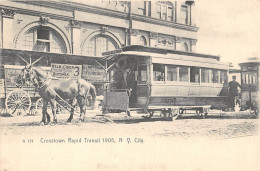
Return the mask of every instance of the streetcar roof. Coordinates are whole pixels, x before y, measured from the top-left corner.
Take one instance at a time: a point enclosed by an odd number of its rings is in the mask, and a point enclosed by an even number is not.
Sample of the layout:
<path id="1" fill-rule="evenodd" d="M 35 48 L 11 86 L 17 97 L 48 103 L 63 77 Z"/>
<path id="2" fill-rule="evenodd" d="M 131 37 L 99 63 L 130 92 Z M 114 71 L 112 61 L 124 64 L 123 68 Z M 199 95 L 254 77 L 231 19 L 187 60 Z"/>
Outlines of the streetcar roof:
<path id="1" fill-rule="evenodd" d="M 129 45 L 131 46 L 126 46 L 121 49 L 118 49 L 113 51 L 105 52 L 103 53 L 104 57 L 103 59 L 108 60 L 115 60 L 117 54 L 120 54 L 124 52 L 133 52 L 137 54 L 135 55 L 138 55 L 140 51 L 140 55 L 144 55 L 153 56 L 153 54 L 158 56 L 159 53 L 159 55 L 168 54 L 174 54 L 179 55 L 196 57 L 212 59 L 219 61 L 220 57 L 218 56 L 211 55 L 198 53 L 182 51 L 175 50 L 169 49 L 160 48 L 156 47 L 150 47 L 139 45 Z"/>
<path id="2" fill-rule="evenodd" d="M 258 57 L 251 57 L 253 58 L 247 58 L 249 59 L 245 62 L 241 63 L 239 63 L 240 66 L 247 65 L 260 65 L 260 58 Z"/>
<path id="3" fill-rule="evenodd" d="M 190 55 L 190 53 L 167 53 L 167 51 L 162 52 L 153 52 L 130 50 L 128 49 L 124 51 L 115 51 L 115 53 L 114 54 L 110 54 L 104 57 L 105 60 L 117 60 L 121 58 L 128 57 L 150 57 L 152 63 L 168 64 L 179 65 L 193 66 L 200 67 L 210 68 L 223 69 L 228 70 L 229 66 L 229 65 L 218 60 L 220 58 L 202 56 L 199 56 L 199 54 L 194 55 Z"/>

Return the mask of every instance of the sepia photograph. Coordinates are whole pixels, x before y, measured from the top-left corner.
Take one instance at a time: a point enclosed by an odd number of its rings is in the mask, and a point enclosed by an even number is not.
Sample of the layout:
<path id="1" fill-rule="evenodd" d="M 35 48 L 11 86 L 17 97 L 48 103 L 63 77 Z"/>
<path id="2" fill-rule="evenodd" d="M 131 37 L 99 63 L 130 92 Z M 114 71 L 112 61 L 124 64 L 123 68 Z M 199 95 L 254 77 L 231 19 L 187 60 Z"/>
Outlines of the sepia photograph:
<path id="1" fill-rule="evenodd" d="M 260 155 L 259 114 L 260 98 L 259 94 L 260 70 L 260 0 L 191 0 L 151 1 L 135 0 L 118 1 L 114 0 L 0 0 L 0 171 L 23 170 L 31 171 L 52 170 L 121 170 L 125 171 L 132 170 L 199 170 L 204 171 L 215 170 L 260 171 Z"/>

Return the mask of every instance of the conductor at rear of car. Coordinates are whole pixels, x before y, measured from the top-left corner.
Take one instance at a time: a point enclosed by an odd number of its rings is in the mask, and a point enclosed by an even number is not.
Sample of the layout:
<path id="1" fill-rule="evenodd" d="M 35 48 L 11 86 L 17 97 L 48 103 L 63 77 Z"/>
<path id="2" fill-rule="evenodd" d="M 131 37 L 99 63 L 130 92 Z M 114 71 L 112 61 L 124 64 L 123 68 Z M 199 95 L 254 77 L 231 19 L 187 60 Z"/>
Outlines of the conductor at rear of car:
<path id="1" fill-rule="evenodd" d="M 229 82 L 229 94 L 230 106 L 232 109 L 233 110 L 234 110 L 235 104 L 235 99 L 238 95 L 238 89 L 239 87 L 241 90 L 241 86 L 236 80 L 236 76 L 232 76 L 232 81 Z"/>

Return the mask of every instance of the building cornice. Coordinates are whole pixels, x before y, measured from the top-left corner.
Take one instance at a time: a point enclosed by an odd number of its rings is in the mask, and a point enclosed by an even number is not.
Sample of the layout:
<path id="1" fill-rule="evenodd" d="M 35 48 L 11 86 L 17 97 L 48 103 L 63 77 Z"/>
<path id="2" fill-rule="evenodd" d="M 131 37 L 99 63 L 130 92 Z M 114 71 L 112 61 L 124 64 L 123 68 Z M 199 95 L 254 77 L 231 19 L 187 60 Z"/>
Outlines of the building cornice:
<path id="1" fill-rule="evenodd" d="M 49 18 L 62 20 L 69 21 L 74 18 L 72 17 L 61 15 L 55 14 L 44 12 L 42 12 L 26 9 L 16 7 L 12 7 L 0 5 L 0 9 L 6 9 L 13 10 L 17 13 L 15 14 L 22 14 L 34 16 L 42 16 L 49 17 Z"/>
<path id="2" fill-rule="evenodd" d="M 197 27 L 189 25 L 182 24 L 176 23 L 171 22 L 158 19 L 145 16 L 143 16 L 135 14 L 131 14 L 131 16 L 132 20 L 141 21 L 147 23 L 149 23 L 159 25 L 167 26 L 173 28 L 182 29 L 180 30 L 185 30 L 189 31 L 196 32 L 198 31 L 199 27 Z"/>
<path id="3" fill-rule="evenodd" d="M 128 13 L 127 13 L 100 7 L 88 5 L 80 3 L 65 1 L 26 1 L 25 3 L 42 6 L 51 8 L 55 9 L 71 11 L 71 12 L 76 11 L 81 11 L 95 14 L 109 16 L 122 19 L 129 20 L 141 21 L 141 22 L 154 24 L 158 25 L 162 25 L 168 27 L 184 30 L 195 32 L 197 32 L 199 28 L 199 27 L 188 25 L 177 23 L 162 20 L 132 13 L 131 13 L 130 17 Z M 76 18 L 65 16 L 54 14 L 46 13 L 30 10 L 18 8 L 13 8 L 15 9 L 17 13 L 21 13 L 26 14 L 38 16 L 44 16 L 56 19 L 60 19 L 70 21 L 73 19 L 78 19 Z M 84 22 L 86 21 L 81 21 Z"/>
<path id="4" fill-rule="evenodd" d="M 59 1 L 29 1 L 26 3 L 37 5 L 39 5 L 56 9 L 72 11 L 79 11 L 88 12 L 90 13 L 102 15 L 109 16 L 117 18 L 126 19 L 128 18 L 128 13 L 118 11 L 100 7 L 88 5 L 80 3 L 73 2 Z"/>
<path id="5" fill-rule="evenodd" d="M 16 11 L 12 9 L 6 8 L 1 8 L 1 14 L 3 17 L 10 18 L 14 18 L 14 16 L 16 13 Z"/>

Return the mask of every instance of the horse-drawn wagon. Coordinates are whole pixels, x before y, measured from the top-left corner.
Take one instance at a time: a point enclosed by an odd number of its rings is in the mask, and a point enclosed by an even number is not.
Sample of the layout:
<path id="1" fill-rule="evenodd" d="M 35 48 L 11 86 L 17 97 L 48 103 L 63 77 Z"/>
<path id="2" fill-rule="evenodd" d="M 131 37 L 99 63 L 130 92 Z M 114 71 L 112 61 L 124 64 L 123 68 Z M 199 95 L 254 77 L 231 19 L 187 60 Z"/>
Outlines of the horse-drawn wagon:
<path id="1" fill-rule="evenodd" d="M 6 112 L 14 116 L 29 114 L 34 114 L 41 113 L 43 104 L 43 101 L 34 85 L 31 84 L 27 85 L 24 84 L 22 88 L 17 87 L 18 76 L 22 73 L 22 71 L 25 67 L 25 65 L 30 63 L 36 67 L 41 69 L 46 73 L 48 78 L 57 78 L 61 79 L 66 78 L 80 79 L 81 78 L 97 85 L 99 93 L 98 95 L 100 96 L 103 83 L 102 81 L 103 77 L 104 70 L 101 65 L 97 60 L 101 58 L 92 57 L 88 57 L 76 55 L 66 54 L 60 54 L 40 52 L 26 51 L 6 49 L 1 49 L 0 59 L 1 69 L 0 95 L 1 105 L 1 112 Z M 88 109 L 92 105 L 91 100 L 87 100 Z M 87 98 L 89 99 L 89 95 Z"/>
<path id="2" fill-rule="evenodd" d="M 13 116 L 21 116 L 27 114 L 34 114 L 32 115 L 38 114 L 41 109 L 42 105 L 42 100 L 39 95 L 34 86 L 32 85 L 27 85 L 22 88 L 18 88 L 16 84 L 19 75 L 24 67 L 25 66 L 17 65 L 4 65 L 2 69 L 3 78 L 1 80 L 1 95 L 0 93 L 1 99 L 1 107 L 5 112 L 10 114 Z M 47 72 L 51 69 L 48 67 L 44 67 L 44 68 Z"/>
<path id="3" fill-rule="evenodd" d="M 119 111 L 126 111 L 129 115 L 131 110 L 142 110 L 149 113 L 151 117 L 155 111 L 160 111 L 163 116 L 171 117 L 177 115 L 183 114 L 187 110 L 194 110 L 200 115 L 204 117 L 208 114 L 209 109 L 222 109 L 227 108 L 228 84 L 228 73 L 229 65 L 219 61 L 219 57 L 215 56 L 188 52 L 149 47 L 135 45 L 122 48 L 122 52 L 109 53 L 105 56 L 105 60 L 116 63 L 114 69 L 110 69 L 111 83 L 109 90 L 104 94 L 103 113 Z M 126 83 L 119 84 L 120 80 Z"/>

